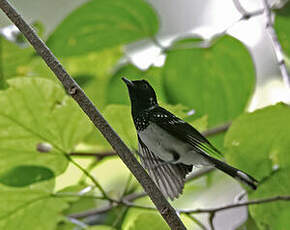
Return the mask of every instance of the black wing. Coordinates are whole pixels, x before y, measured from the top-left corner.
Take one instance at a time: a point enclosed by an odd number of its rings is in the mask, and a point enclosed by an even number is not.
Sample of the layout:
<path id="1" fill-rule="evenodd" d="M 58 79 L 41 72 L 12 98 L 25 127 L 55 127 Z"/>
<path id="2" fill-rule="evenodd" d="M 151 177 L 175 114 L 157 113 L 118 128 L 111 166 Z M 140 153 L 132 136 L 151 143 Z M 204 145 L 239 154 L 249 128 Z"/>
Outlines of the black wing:
<path id="1" fill-rule="evenodd" d="M 174 136 L 188 143 L 194 147 L 198 151 L 208 156 L 219 159 L 223 160 L 222 154 L 197 130 L 186 122 L 175 116 L 164 108 L 158 106 L 151 110 L 149 118 L 153 122 Z"/>
<path id="2" fill-rule="evenodd" d="M 153 153 L 148 149 L 139 136 L 138 135 L 139 151 L 141 155 L 141 162 L 144 168 L 147 169 L 148 173 L 165 197 L 169 197 L 172 200 L 178 197 L 182 192 L 184 186 L 185 180 L 186 175 L 192 170 L 192 166 L 185 165 L 180 163 L 178 164 L 173 164 L 167 163 L 159 158 Z"/>

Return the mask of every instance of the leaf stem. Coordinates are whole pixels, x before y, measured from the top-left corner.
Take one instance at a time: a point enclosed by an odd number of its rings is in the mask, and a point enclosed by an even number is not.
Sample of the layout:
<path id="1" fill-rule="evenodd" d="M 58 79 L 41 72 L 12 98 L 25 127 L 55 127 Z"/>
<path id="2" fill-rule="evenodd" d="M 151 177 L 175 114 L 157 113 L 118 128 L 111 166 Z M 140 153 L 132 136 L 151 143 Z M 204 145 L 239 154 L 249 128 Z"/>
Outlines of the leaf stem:
<path id="1" fill-rule="evenodd" d="M 185 215 L 189 218 L 197 225 L 203 230 L 207 230 L 206 226 L 204 225 L 197 219 L 193 216 L 189 214 L 185 213 L 187 214 L 183 214 Z"/>
<path id="2" fill-rule="evenodd" d="M 97 180 L 84 168 L 77 162 L 73 159 L 67 154 L 66 155 L 67 159 L 74 165 L 82 171 L 94 184 L 100 191 L 104 197 L 104 198 L 109 199 L 109 198 L 104 190 Z"/>

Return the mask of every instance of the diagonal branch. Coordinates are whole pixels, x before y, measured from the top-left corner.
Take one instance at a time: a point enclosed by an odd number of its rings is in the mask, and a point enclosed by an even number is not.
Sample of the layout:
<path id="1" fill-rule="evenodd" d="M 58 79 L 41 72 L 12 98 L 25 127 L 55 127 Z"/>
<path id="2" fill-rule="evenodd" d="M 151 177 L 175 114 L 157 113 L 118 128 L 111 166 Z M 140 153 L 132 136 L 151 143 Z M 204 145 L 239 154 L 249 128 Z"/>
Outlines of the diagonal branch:
<path id="1" fill-rule="evenodd" d="M 155 184 L 128 148 L 100 113 L 78 85 L 67 72 L 45 44 L 37 35 L 31 27 L 26 23 L 22 17 L 10 4 L 7 0 L 0 0 L 0 7 L 8 17 L 18 28 L 24 35 L 37 52 L 43 59 L 59 80 L 63 85 L 65 89 L 79 105 L 81 108 L 87 115 L 94 124 L 101 132 L 136 178 L 143 187 L 146 193 L 148 194 L 160 213 L 171 229 L 186 229 L 172 206 L 168 202 L 159 190 Z"/>

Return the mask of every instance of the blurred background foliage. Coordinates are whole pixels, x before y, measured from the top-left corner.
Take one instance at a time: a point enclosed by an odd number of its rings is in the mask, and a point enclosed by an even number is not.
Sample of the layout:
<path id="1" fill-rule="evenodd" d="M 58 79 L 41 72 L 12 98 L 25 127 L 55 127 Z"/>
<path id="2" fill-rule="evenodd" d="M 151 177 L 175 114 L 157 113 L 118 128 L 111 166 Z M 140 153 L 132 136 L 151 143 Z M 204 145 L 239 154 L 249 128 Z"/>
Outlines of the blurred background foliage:
<path id="1" fill-rule="evenodd" d="M 33 22 L 33 26 L 66 68 L 125 142 L 134 152 L 137 148 L 136 134 L 131 117 L 127 89 L 120 79 L 123 75 L 130 79 L 146 79 L 152 84 L 157 93 L 160 104 L 195 126 L 198 130 L 203 131 L 231 122 L 229 130 L 209 138 L 224 153 L 226 160 L 233 165 L 251 174 L 262 182 L 257 191 L 248 191 L 235 181 L 219 172 L 211 172 L 200 178 L 188 181 L 181 197 L 171 204 L 181 209 L 206 208 L 234 202 L 235 197 L 245 189 L 248 193 L 244 199 L 253 199 L 290 194 L 290 166 L 289 105 L 282 103 L 271 105 L 279 101 L 289 102 L 289 90 L 278 73 L 274 79 L 261 78 L 259 63 L 264 63 L 265 72 L 271 68 L 277 68 L 277 62 L 266 60 L 260 55 L 258 59 L 251 46 L 242 39 L 238 39 L 229 31 L 217 32 L 213 27 L 210 38 L 201 33 L 181 34 L 169 39 L 162 35 L 166 22 L 158 5 L 141 0 L 93 0 L 80 4 L 61 21 L 54 30 L 47 32 L 43 22 Z M 123 229 L 128 230 L 155 229 L 169 229 L 156 211 L 113 205 L 104 200 L 95 198 L 103 195 L 94 182 L 84 175 L 81 167 L 91 174 L 111 198 L 118 199 L 135 194 L 142 194 L 141 188 L 112 150 L 110 146 L 66 93 L 42 60 L 26 42 L 22 36 L 13 26 L 2 27 L 0 35 L 0 221 L 0 229 L 11 230 L 19 229 L 66 230 L 80 229 L 101 230 Z M 289 204 L 277 202 L 225 211 L 216 215 L 214 222 L 216 229 L 283 229 L 290 225 Z M 286 3 L 283 8 L 275 10 L 275 27 L 288 64 L 290 52 L 290 4 Z M 180 215 L 188 229 L 201 229 L 200 225 L 189 216 Z M 150 199 L 143 196 L 133 201 L 141 205 L 151 205 Z M 194 216 L 209 228 L 206 213 Z M 137 64 L 140 56 L 144 63 L 150 63 L 146 68 Z M 201 9 L 207 9 L 208 1 L 200 3 Z M 273 44 L 268 42 L 267 49 L 273 52 Z M 265 24 L 265 14 L 257 15 Z M 152 56 L 144 55 L 148 50 L 153 52 Z M 269 95 L 276 95 L 275 99 L 269 99 Z M 254 35 L 246 31 L 249 38 Z"/>

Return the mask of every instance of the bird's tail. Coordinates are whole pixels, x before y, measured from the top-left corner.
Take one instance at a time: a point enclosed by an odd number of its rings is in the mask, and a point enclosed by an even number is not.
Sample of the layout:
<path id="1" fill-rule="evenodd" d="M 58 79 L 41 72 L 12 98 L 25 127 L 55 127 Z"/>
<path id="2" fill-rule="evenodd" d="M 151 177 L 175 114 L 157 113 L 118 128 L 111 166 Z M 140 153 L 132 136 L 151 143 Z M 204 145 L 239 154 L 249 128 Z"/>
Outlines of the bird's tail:
<path id="1" fill-rule="evenodd" d="M 220 170 L 238 180 L 249 186 L 253 189 L 255 190 L 256 189 L 258 185 L 258 181 L 254 178 L 246 173 L 227 164 L 223 162 L 216 159 L 215 159 L 213 163 L 214 163 L 215 167 Z"/>

